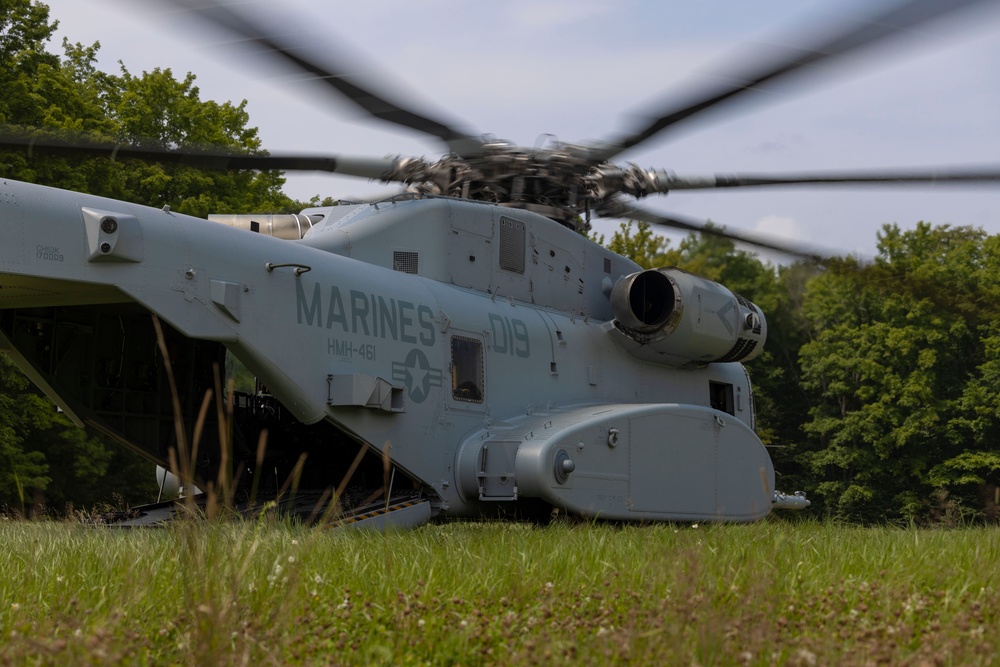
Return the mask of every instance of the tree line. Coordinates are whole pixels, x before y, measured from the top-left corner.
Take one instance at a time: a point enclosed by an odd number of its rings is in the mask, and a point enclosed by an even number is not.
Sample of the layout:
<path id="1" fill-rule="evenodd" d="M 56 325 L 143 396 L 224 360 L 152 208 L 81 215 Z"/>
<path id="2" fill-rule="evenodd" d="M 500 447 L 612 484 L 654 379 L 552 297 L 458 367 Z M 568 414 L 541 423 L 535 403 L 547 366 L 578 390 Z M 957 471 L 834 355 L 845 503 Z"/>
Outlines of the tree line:
<path id="1" fill-rule="evenodd" d="M 996 521 L 1000 502 L 1000 319 L 1000 238 L 970 227 L 937 226 L 922 222 L 909 231 L 890 224 L 878 232 L 877 258 L 868 264 L 849 257 L 813 264 L 774 265 L 716 236 L 690 235 L 675 247 L 644 225 L 621 227 L 605 244 L 644 266 L 676 266 L 721 283 L 759 305 L 767 316 L 770 334 L 763 355 L 747 365 L 754 383 L 760 435 L 775 461 L 781 489 L 806 491 L 814 502 L 809 514 L 851 521 L 948 521 L 972 517 Z M 160 147 L 206 145 L 263 153 L 256 128 L 251 127 L 245 103 L 203 101 L 192 73 L 178 78 L 169 69 L 133 74 L 124 65 L 114 75 L 96 69 L 99 46 L 64 42 L 59 56 L 48 47 L 56 27 L 45 5 L 35 0 L 8 0 L 0 8 L 0 124 L 27 132 Z M 155 489 L 149 464 L 123 449 L 73 427 L 5 358 L 0 358 L 0 506 L 23 507 L 39 496 L 52 508 L 106 502 L 117 492 L 124 502 L 148 502 Z M 0 152 L 0 176 L 172 209 L 187 214 L 294 211 L 307 205 L 285 196 L 281 172 L 214 172 L 185 166 L 104 159 L 30 158 L 24 153 Z"/>

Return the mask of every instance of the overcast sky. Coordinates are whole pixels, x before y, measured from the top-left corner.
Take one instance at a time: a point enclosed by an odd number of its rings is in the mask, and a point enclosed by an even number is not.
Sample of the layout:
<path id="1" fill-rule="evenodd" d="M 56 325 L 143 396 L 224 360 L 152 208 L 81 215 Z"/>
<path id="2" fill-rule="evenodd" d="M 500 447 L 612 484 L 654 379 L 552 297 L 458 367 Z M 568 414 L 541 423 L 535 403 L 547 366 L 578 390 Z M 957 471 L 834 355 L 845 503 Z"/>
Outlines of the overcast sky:
<path id="1" fill-rule="evenodd" d="M 314 47 L 364 55 L 360 69 L 387 73 L 382 81 L 421 108 L 475 130 L 530 146 L 546 133 L 568 142 L 608 138 L 630 127 L 629 120 L 660 100 L 682 100 L 686 91 L 720 78 L 770 45 L 809 46 L 810 32 L 803 26 L 832 25 L 862 15 L 855 8 L 885 3 L 832 0 L 604 0 L 516 0 L 504 2 L 271 0 L 260 5 L 280 8 Z M 693 175 L 715 172 L 755 172 L 1000 163 L 1000 1 L 970 21 L 935 24 L 896 42 L 753 95 L 754 100 L 704 115 L 616 159 Z M 229 39 L 152 0 L 48 0 L 53 18 L 60 21 L 60 34 L 75 42 L 101 42 L 101 68 L 114 71 L 121 60 L 133 74 L 159 67 L 196 75 L 203 99 L 247 101 L 251 119 L 271 152 L 311 152 L 356 155 L 401 154 L 436 158 L 442 149 L 427 138 L 358 117 L 319 90 L 219 46 Z M 874 253 L 876 232 L 884 222 L 913 228 L 917 221 L 980 226 L 1000 234 L 1000 186 L 972 188 L 796 188 L 674 193 L 647 204 L 659 210 L 825 245 L 844 252 Z M 365 195 L 378 190 L 376 183 L 324 176 L 289 176 L 286 191 L 293 197 Z"/>

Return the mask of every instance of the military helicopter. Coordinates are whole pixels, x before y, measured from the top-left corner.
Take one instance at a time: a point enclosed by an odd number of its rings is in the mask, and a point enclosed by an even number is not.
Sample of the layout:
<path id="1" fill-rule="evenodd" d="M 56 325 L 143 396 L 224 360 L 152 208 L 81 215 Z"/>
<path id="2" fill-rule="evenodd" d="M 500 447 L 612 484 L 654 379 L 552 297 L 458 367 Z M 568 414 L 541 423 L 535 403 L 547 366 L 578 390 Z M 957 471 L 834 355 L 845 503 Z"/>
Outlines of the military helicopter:
<path id="1" fill-rule="evenodd" d="M 306 514 L 335 498 L 343 525 L 417 525 L 435 518 L 543 515 L 555 509 L 574 516 L 622 521 L 753 521 L 778 508 L 803 509 L 806 498 L 776 490 L 773 462 L 755 432 L 753 389 L 743 364 L 760 354 L 768 332 L 761 308 L 719 284 L 674 268 L 644 269 L 582 236 L 592 216 L 616 217 L 720 235 L 764 248 L 813 257 L 817 249 L 648 211 L 635 200 L 673 190 L 800 184 L 982 183 L 1000 180 L 1000 169 L 683 177 L 666 170 L 614 164 L 612 159 L 687 118 L 741 96 L 762 83 L 790 76 L 978 3 L 913 0 L 885 9 L 858 29 L 831 33 L 811 51 L 787 54 L 655 116 L 632 132 L 595 145 L 554 142 L 532 149 L 481 136 L 409 106 L 344 73 L 334 58 L 315 56 L 231 6 L 174 0 L 174 4 L 236 36 L 240 42 L 307 74 L 374 118 L 432 137 L 448 151 L 441 159 L 239 154 L 209 150 L 155 149 L 50 140 L 7 134 L 0 147 L 46 153 L 172 161 L 219 169 L 317 170 L 405 185 L 404 191 L 372 202 L 309 208 L 295 215 L 216 216 L 212 222 L 159 209 L 4 179 L 0 186 L 0 347 L 76 424 L 93 428 L 200 488 L 231 478 L 247 502 L 277 499 L 289 511 Z M 229 353 L 259 378 L 256 392 L 228 394 L 233 416 L 201 410 L 197 452 L 177 424 L 179 414 L 190 420 L 208 395 L 219 396 L 218 370 Z M 132 525 L 168 520 L 177 510 L 171 502 L 139 508 Z"/>

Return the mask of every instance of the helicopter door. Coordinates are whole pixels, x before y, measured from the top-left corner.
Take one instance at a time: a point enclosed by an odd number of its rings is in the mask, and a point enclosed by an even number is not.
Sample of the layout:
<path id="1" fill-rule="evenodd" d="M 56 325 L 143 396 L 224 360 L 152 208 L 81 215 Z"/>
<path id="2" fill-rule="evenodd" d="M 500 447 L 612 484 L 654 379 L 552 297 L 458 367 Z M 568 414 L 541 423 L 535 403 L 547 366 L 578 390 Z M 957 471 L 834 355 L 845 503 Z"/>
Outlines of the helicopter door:
<path id="1" fill-rule="evenodd" d="M 470 335 L 452 335 L 451 340 L 451 356 L 452 398 L 460 403 L 476 405 L 483 405 L 485 397 L 485 385 L 483 343 L 481 338 Z"/>
<path id="2" fill-rule="evenodd" d="M 709 382 L 710 400 L 710 404 L 712 408 L 729 414 L 735 416 L 734 392 L 732 384 L 712 381 Z"/>

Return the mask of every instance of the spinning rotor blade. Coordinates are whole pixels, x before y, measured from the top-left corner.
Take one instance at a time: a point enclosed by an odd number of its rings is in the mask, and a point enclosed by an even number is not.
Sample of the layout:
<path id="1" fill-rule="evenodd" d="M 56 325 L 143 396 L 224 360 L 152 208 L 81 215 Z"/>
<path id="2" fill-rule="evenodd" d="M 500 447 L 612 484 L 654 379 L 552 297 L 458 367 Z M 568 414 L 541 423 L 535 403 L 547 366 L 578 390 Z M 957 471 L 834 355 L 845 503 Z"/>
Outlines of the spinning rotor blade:
<path id="1" fill-rule="evenodd" d="M 638 196 L 680 190 L 772 186 L 819 185 L 839 186 L 850 185 L 899 186 L 922 184 L 949 186 L 979 186 L 1000 182 L 1000 166 L 989 165 L 976 167 L 953 167 L 923 168 L 907 170 L 883 170 L 827 172 L 805 172 L 789 174 L 730 174 L 720 173 L 703 176 L 680 176 L 665 170 L 643 170 L 634 166 L 623 170 L 604 170 L 603 174 L 608 182 Z"/>
<path id="2" fill-rule="evenodd" d="M 732 83 L 724 83 L 695 96 L 678 108 L 670 108 L 631 135 L 612 140 L 594 150 L 592 159 L 596 162 L 603 162 L 647 140 L 673 125 L 699 113 L 784 76 L 845 55 L 912 30 L 920 25 L 990 0 L 908 0 L 887 11 L 868 17 L 860 26 L 822 38 L 809 50 L 788 50 L 785 56 L 735 73 L 729 78 Z"/>
<path id="3" fill-rule="evenodd" d="M 656 213 L 634 205 L 625 198 L 615 197 L 599 211 L 602 216 L 628 219 L 681 230 L 697 232 L 735 241 L 779 252 L 791 256 L 817 262 L 821 262 L 839 254 L 816 247 L 745 231 L 736 231 L 721 227 L 716 227 L 710 223 Z"/>
<path id="4" fill-rule="evenodd" d="M 0 136 L 0 150 L 26 150 L 30 156 L 36 154 L 70 157 L 87 157 L 128 158 L 174 164 L 181 164 L 202 169 L 227 170 L 234 169 L 320 171 L 371 179 L 388 180 L 398 158 L 373 158 L 291 155 L 249 155 L 222 151 L 174 150 L 123 145 L 80 142 L 69 143 L 12 135 Z"/>
<path id="5" fill-rule="evenodd" d="M 301 72 L 310 75 L 336 92 L 340 98 L 348 101 L 372 117 L 436 137 L 445 143 L 451 152 L 461 155 L 476 154 L 482 145 L 482 140 L 441 120 L 419 113 L 378 93 L 369 85 L 348 81 L 347 76 L 358 82 L 361 77 L 348 73 L 329 52 L 323 56 L 328 65 L 324 66 L 308 56 L 307 51 L 301 44 L 316 43 L 299 35 L 279 35 L 262 27 L 245 16 L 222 4 L 205 4 L 200 0 L 163 0 L 195 14 L 210 23 L 238 36 L 245 44 L 254 46 L 269 57 L 291 65 Z"/>

